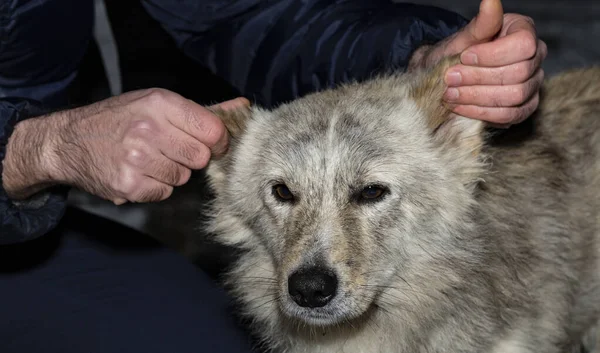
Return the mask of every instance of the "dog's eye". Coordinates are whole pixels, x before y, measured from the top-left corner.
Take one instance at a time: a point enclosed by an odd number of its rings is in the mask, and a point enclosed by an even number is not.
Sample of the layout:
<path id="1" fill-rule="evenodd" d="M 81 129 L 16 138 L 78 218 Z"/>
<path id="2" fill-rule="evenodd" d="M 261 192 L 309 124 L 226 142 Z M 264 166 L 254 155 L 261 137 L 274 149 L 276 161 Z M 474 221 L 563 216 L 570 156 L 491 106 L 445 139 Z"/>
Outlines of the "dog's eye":
<path id="1" fill-rule="evenodd" d="M 294 198 L 294 196 L 286 185 L 282 184 L 278 184 L 278 185 L 273 186 L 273 194 L 281 201 L 292 201 Z"/>
<path id="2" fill-rule="evenodd" d="M 360 193 L 359 196 L 359 201 L 364 202 L 372 202 L 377 201 L 383 198 L 387 192 L 387 188 L 375 185 L 365 187 Z"/>

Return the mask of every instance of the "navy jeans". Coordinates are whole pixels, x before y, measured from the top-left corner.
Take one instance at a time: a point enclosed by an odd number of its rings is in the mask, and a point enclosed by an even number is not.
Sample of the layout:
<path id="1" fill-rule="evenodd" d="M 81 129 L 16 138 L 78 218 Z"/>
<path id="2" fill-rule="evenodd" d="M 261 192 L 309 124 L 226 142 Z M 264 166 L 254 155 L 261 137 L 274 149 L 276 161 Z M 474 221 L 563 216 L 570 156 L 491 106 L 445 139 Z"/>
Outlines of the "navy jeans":
<path id="1" fill-rule="evenodd" d="M 59 227 L 44 237 L 25 243 L 0 247 L 0 353 L 114 353 L 118 352 L 171 353 L 235 353 L 250 352 L 249 338 L 232 317 L 227 296 L 200 270 L 188 262 L 181 256 L 145 236 L 118 224 L 75 209 L 69 209 Z"/>

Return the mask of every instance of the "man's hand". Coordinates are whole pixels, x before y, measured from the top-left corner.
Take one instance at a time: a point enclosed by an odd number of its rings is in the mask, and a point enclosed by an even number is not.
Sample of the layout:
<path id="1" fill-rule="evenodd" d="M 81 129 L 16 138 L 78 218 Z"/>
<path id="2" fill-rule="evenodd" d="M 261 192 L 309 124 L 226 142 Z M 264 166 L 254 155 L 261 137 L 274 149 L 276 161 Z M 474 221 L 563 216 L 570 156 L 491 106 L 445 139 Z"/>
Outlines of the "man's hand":
<path id="1" fill-rule="evenodd" d="M 547 45 L 538 39 L 532 18 L 516 14 L 504 14 L 500 0 L 482 0 L 479 13 L 465 28 L 434 46 L 419 49 L 412 58 L 408 69 L 432 66 L 445 56 L 461 54 L 461 64 L 448 69 L 445 80 L 449 87 L 446 92 L 444 99 L 454 106 L 454 112 L 463 116 L 487 121 L 499 126 L 506 127 L 520 122 L 528 117 L 536 110 L 539 103 L 539 91 L 543 82 L 544 74 L 541 65 L 547 54 Z"/>
<path id="2" fill-rule="evenodd" d="M 163 200 L 170 196 L 174 187 L 182 185 L 188 181 L 192 170 L 205 168 L 210 158 L 220 157 L 228 149 L 228 134 L 221 120 L 208 110 L 172 92 L 159 89 L 150 89 L 131 92 L 84 107 L 23 121 L 16 126 L 7 146 L 7 154 L 4 161 L 3 184 L 9 196 L 16 198 L 25 198 L 48 185 L 59 184 L 71 185 L 118 204 L 128 202 L 151 202 Z M 220 104 L 221 108 L 228 109 L 250 104 L 244 97 Z"/>

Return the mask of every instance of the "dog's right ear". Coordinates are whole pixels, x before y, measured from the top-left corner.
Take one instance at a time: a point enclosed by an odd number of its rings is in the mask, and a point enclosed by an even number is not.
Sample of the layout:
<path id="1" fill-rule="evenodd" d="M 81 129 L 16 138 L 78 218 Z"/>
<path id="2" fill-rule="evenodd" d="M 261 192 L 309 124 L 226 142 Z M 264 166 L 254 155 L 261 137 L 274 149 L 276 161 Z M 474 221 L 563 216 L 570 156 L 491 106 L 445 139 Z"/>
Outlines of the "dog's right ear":
<path id="1" fill-rule="evenodd" d="M 219 106 L 213 106 L 207 108 L 221 119 L 225 126 L 230 136 L 228 149 L 224 156 L 217 158 L 211 160 L 206 170 L 209 182 L 217 194 L 224 186 L 225 180 L 231 166 L 233 157 L 232 156 L 233 152 L 237 147 L 239 140 L 246 130 L 248 123 L 252 116 L 252 108 L 246 104 L 226 109 Z"/>
<path id="2" fill-rule="evenodd" d="M 425 69 L 415 75 L 415 80 L 411 88 L 411 95 L 419 109 L 423 112 L 425 122 L 431 134 L 432 140 L 448 155 L 454 159 L 456 167 L 464 177 L 465 184 L 471 184 L 475 180 L 479 179 L 481 160 L 485 157 L 481 155 L 484 143 L 484 125 L 483 121 L 461 116 L 452 111 L 452 107 L 443 101 L 443 96 L 447 86 L 444 81 L 445 72 L 452 66 L 460 63 L 460 55 L 455 55 L 443 59 L 431 69 Z"/>
<path id="3" fill-rule="evenodd" d="M 447 87 L 444 81 L 445 72 L 452 66 L 460 63 L 460 55 L 454 55 L 443 59 L 431 69 L 421 71 L 411 88 L 411 95 L 419 108 L 423 111 L 426 124 L 430 130 L 433 138 L 447 147 L 462 150 L 467 150 L 476 156 L 479 152 L 483 143 L 483 134 L 484 124 L 482 121 L 463 117 L 458 115 L 453 112 L 451 106 L 443 101 L 443 96 Z"/>

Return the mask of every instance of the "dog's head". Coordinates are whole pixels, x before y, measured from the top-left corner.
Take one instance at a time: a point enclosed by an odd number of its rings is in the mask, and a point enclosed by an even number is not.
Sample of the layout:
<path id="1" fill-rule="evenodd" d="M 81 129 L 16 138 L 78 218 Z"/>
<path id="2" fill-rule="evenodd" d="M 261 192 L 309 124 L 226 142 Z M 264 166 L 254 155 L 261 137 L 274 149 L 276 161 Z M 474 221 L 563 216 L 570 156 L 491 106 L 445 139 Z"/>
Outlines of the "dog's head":
<path id="1" fill-rule="evenodd" d="M 223 159 L 211 162 L 207 172 L 216 194 L 211 228 L 220 240 L 246 249 L 251 253 L 236 269 L 238 276 L 233 279 L 238 293 L 246 302 L 252 315 L 260 316 L 271 307 L 282 317 L 315 326 L 337 325 L 348 320 L 357 319 L 374 309 L 392 306 L 400 309 L 434 300 L 430 292 L 440 290 L 457 278 L 452 262 L 467 256 L 461 231 L 473 200 L 473 191 L 481 173 L 482 122 L 453 115 L 441 102 L 444 91 L 443 73 L 457 58 L 445 60 L 431 71 L 375 79 L 309 95 L 269 111 L 258 108 L 235 112 L 215 112 L 222 117 L 232 136 L 230 152 Z"/>

